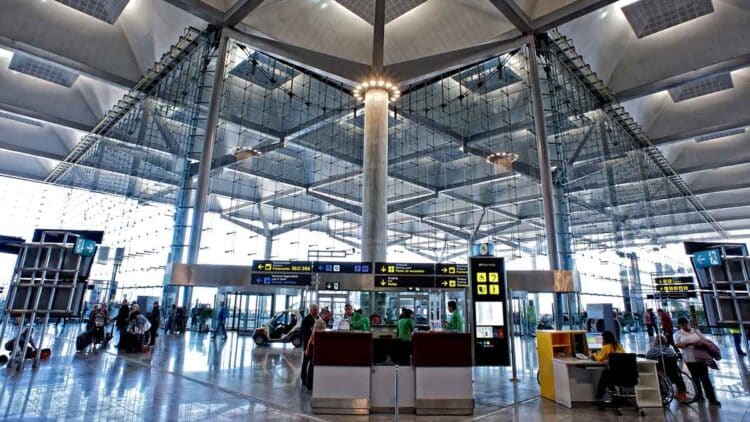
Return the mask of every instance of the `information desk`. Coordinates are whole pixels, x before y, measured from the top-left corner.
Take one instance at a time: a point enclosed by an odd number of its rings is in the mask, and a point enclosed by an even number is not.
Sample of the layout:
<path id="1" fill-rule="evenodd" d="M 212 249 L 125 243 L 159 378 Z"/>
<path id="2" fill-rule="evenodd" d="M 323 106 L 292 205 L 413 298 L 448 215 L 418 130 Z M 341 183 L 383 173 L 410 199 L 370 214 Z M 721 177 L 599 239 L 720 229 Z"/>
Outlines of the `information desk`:
<path id="1" fill-rule="evenodd" d="M 472 415 L 474 406 L 472 377 L 471 336 L 467 333 L 436 332 L 417 332 L 412 336 L 412 362 L 415 372 L 415 402 L 417 415 Z"/>
<path id="2" fill-rule="evenodd" d="M 370 409 L 371 385 L 370 381 L 373 349 L 372 334 L 368 333 L 349 331 L 323 331 L 315 334 L 315 347 L 313 359 L 314 367 L 313 389 L 311 403 L 313 413 L 340 414 L 368 414 Z"/>
<path id="3" fill-rule="evenodd" d="M 554 358 L 553 363 L 555 402 L 571 409 L 575 403 L 596 402 L 596 391 L 601 374 L 606 367 L 606 363 L 572 358 Z M 638 384 L 635 389 L 636 397 L 636 402 L 639 408 L 662 407 L 658 378 L 656 371 L 656 361 L 638 358 L 637 363 L 639 378 Z"/>

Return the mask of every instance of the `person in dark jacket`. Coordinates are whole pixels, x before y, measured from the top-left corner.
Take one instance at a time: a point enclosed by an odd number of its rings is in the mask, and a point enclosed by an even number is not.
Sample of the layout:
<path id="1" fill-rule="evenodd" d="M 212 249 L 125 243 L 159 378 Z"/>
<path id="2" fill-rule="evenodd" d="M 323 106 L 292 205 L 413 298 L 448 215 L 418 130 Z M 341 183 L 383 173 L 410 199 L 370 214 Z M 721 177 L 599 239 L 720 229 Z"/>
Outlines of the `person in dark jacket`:
<path id="1" fill-rule="evenodd" d="M 128 305 L 128 300 L 124 299 L 118 311 L 118 313 L 115 319 L 116 328 L 117 328 L 120 335 L 120 339 L 122 339 L 124 333 L 126 332 L 129 320 L 130 308 Z M 116 347 L 120 347 L 119 343 Z"/>
<path id="2" fill-rule="evenodd" d="M 308 315 L 304 317 L 301 326 L 302 347 L 306 348 L 309 342 L 315 322 L 318 318 L 319 308 L 317 304 L 312 304 Z M 307 378 L 310 361 L 310 356 L 304 352 L 300 375 L 303 385 L 307 385 Z"/>
<path id="3" fill-rule="evenodd" d="M 160 323 L 160 307 L 158 302 L 154 302 L 151 313 L 148 315 L 148 319 L 151 324 L 149 332 L 149 345 L 154 346 L 158 334 L 158 330 Z"/>

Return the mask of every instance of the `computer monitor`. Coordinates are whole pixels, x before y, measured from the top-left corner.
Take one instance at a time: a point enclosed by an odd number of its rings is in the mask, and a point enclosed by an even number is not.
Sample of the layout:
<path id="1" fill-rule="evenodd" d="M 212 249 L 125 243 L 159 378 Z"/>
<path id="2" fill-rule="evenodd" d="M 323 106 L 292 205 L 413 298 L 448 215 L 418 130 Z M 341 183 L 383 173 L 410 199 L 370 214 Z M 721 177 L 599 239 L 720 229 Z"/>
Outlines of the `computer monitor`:
<path id="1" fill-rule="evenodd" d="M 603 342 L 601 333 L 586 333 L 586 338 L 587 344 L 589 351 L 602 349 L 602 342 Z"/>

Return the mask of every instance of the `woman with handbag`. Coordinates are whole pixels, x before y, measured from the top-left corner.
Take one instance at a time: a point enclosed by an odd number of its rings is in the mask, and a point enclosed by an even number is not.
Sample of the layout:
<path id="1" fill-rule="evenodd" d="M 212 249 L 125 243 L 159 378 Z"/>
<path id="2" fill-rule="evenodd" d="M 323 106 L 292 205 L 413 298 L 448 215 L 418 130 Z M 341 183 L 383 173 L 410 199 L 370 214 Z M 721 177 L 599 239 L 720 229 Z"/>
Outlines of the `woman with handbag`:
<path id="1" fill-rule="evenodd" d="M 678 319 L 678 324 L 680 328 L 675 335 L 675 342 L 676 346 L 682 349 L 683 359 L 686 363 L 695 385 L 696 396 L 696 401 L 704 401 L 703 390 L 705 390 L 705 395 L 711 405 L 720 407 L 721 403 L 716 398 L 715 391 L 709 376 L 708 370 L 710 366 L 717 367 L 711 356 L 709 356 L 707 349 L 707 344 L 711 341 L 706 339 L 700 331 L 695 328 L 691 327 L 687 319 L 683 317 Z"/>

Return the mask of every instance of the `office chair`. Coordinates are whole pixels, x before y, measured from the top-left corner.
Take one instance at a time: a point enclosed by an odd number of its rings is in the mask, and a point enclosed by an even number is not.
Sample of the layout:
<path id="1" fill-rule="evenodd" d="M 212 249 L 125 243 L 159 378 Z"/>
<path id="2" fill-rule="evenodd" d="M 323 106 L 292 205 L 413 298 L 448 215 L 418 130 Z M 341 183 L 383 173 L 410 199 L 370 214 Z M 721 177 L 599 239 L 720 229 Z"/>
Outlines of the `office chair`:
<path id="1" fill-rule="evenodd" d="M 609 373 L 609 392 L 618 415 L 622 415 L 622 402 L 628 400 L 632 400 L 635 408 L 641 416 L 645 416 L 644 410 L 638 407 L 636 399 L 635 388 L 638 384 L 638 368 L 636 362 L 636 355 L 629 353 L 613 353 L 609 355 L 608 369 Z"/>

